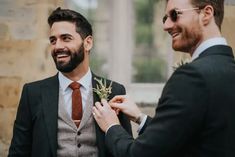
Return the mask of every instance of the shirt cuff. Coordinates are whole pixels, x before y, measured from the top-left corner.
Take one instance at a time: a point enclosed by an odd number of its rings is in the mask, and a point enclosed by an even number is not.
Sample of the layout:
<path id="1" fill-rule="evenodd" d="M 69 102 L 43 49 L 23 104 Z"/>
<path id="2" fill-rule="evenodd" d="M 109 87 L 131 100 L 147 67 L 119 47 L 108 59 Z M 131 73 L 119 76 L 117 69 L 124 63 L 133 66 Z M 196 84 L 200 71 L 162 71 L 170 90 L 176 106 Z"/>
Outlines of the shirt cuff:
<path id="1" fill-rule="evenodd" d="M 144 116 L 138 128 L 137 133 L 139 133 L 143 127 L 147 119 L 147 115 L 144 115 Z"/>

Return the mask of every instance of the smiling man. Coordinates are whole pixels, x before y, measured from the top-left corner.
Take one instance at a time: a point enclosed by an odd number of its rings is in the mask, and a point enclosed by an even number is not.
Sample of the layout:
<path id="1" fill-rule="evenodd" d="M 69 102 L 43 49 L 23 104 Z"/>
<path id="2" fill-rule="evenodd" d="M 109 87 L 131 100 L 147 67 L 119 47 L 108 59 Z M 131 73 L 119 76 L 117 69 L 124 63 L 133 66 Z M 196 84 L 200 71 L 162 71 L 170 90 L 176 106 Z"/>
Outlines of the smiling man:
<path id="1" fill-rule="evenodd" d="M 100 101 L 98 95 L 91 90 L 96 87 L 97 83 L 96 79 L 100 80 L 101 78 L 92 73 L 89 66 L 89 57 L 90 51 L 93 45 L 92 28 L 89 22 L 80 14 L 72 10 L 58 8 L 51 13 L 48 19 L 48 23 L 50 27 L 50 37 L 49 37 L 52 56 L 59 73 L 49 78 L 24 85 L 14 125 L 12 142 L 9 151 L 9 157 L 86 157 L 113 157 L 106 148 L 104 142 L 104 134 L 99 128 L 92 115 L 92 108 L 95 101 Z M 108 98 L 109 100 L 116 95 L 125 94 L 125 90 L 124 86 L 112 81 L 112 91 Z M 132 135 L 130 122 L 126 116 L 121 113 L 117 116 L 119 116 L 121 123 L 128 133 Z M 110 80 L 107 80 L 107 85 L 110 85 Z"/>
<path id="2" fill-rule="evenodd" d="M 234 94 L 235 90 L 235 65 L 234 56 L 231 47 L 228 46 L 226 40 L 222 37 L 220 32 L 224 14 L 224 0 L 167 0 L 165 15 L 163 18 L 163 25 L 164 29 L 172 38 L 172 46 L 174 50 L 189 53 L 192 57 L 192 62 L 179 67 L 172 75 L 166 83 L 161 96 L 159 100 L 156 112 L 153 118 L 147 116 L 142 113 L 131 99 L 126 96 L 116 96 L 109 103 L 113 108 L 117 108 L 125 113 L 131 120 L 140 124 L 139 132 L 139 136 L 135 139 L 128 135 L 120 125 L 120 123 L 115 113 L 104 99 L 100 104 L 98 101 L 93 109 L 93 114 L 100 127 L 106 134 L 106 145 L 115 157 L 216 157 L 235 157 L 235 98 Z"/>

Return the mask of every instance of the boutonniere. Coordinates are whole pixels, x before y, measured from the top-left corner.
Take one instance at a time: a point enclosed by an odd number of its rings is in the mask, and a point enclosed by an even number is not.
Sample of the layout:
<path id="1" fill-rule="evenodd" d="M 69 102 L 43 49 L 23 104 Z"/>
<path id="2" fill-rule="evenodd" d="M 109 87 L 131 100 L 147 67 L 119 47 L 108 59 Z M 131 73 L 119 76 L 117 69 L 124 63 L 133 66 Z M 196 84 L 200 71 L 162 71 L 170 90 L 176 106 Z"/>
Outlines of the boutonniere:
<path id="1" fill-rule="evenodd" d="M 181 59 L 180 62 L 175 63 L 175 65 L 173 67 L 174 72 L 176 69 L 182 66 L 191 62 L 191 60 L 187 58 L 188 59 L 183 59 L 185 60 Z"/>
<path id="2" fill-rule="evenodd" d="M 98 95 L 100 99 L 103 99 L 108 100 L 109 95 L 112 93 L 112 80 L 111 82 L 108 87 L 105 79 L 100 79 L 100 80 L 96 78 L 93 79 L 97 81 L 96 88 L 93 88 L 93 91 Z"/>

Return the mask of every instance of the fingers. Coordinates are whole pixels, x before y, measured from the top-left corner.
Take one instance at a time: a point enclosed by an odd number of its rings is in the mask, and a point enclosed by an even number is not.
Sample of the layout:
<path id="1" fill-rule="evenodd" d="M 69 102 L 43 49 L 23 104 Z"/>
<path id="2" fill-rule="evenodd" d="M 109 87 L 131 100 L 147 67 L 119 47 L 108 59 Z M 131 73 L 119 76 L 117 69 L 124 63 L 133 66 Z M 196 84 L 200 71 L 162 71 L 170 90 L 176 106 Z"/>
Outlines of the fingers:
<path id="1" fill-rule="evenodd" d="M 98 102 L 96 102 L 94 107 L 93 108 L 93 114 L 95 118 L 98 117 L 102 116 L 101 115 L 100 111 L 99 111 L 102 107 L 100 103 Z"/>
<path id="2" fill-rule="evenodd" d="M 123 107 L 120 107 L 124 104 L 122 103 L 110 103 L 110 106 L 113 108 L 121 109 Z"/>
<path id="3" fill-rule="evenodd" d="M 114 98 L 109 101 L 109 103 L 111 107 L 119 110 L 119 111 L 123 109 L 124 105 L 125 102 L 126 104 L 127 99 L 127 95 L 118 95 L 114 97 Z"/>
<path id="4" fill-rule="evenodd" d="M 102 105 L 100 102 L 96 102 L 93 108 L 93 111 L 92 111 L 94 118 L 101 129 L 101 131 L 102 129 L 105 133 L 109 127 L 115 124 L 120 124 L 119 120 L 114 110 L 113 111 L 109 105 L 106 100 L 100 100 L 102 101 Z"/>
<path id="5" fill-rule="evenodd" d="M 116 115 L 118 115 L 120 111 L 121 111 L 126 108 L 124 107 L 126 106 L 124 102 L 126 99 L 126 95 L 117 95 L 119 96 L 115 96 L 111 101 L 110 99 L 109 104 L 106 99 L 101 99 L 101 104 L 100 102 L 96 102 L 94 108 L 95 106 L 94 113 L 96 117 L 97 117 L 101 116 L 103 112 L 110 112 L 115 111 Z"/>
<path id="6" fill-rule="evenodd" d="M 119 115 L 120 109 L 114 108 L 116 115 Z"/>
<path id="7" fill-rule="evenodd" d="M 104 107 L 111 108 L 107 101 L 108 100 L 102 99 L 101 98 L 101 102 Z"/>
<path id="8" fill-rule="evenodd" d="M 118 95 L 114 97 L 109 101 L 110 103 L 117 102 L 115 103 L 120 103 L 124 101 L 126 97 L 126 95 Z"/>
<path id="9" fill-rule="evenodd" d="M 93 108 L 93 115 L 97 117 L 101 117 L 103 111 L 104 113 L 105 110 L 109 111 L 107 110 L 112 110 L 110 106 L 106 100 L 104 98 L 103 100 L 102 98 L 101 103 L 100 102 L 96 102 L 94 107 Z"/>

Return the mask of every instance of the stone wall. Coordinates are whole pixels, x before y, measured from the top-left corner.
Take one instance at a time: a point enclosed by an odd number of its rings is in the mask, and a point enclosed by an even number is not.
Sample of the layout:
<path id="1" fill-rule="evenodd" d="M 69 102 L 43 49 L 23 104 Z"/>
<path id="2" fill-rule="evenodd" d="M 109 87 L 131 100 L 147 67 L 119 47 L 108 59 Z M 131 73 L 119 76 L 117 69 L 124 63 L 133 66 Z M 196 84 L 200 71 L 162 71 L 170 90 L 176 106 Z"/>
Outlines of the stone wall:
<path id="1" fill-rule="evenodd" d="M 235 2 L 233 2 L 234 5 L 232 6 L 226 6 L 225 9 L 225 14 L 223 23 L 222 28 L 222 32 L 223 36 L 227 39 L 229 45 L 231 45 L 234 51 L 235 54 L 235 34 L 233 28 L 235 27 Z M 231 4 L 232 2 L 232 1 L 230 2 Z"/>
<path id="2" fill-rule="evenodd" d="M 12 136 L 12 130 L 13 122 L 15 118 L 15 114 L 18 102 L 18 100 L 20 93 L 20 88 L 22 80 L 20 77 L 14 77 L 0 76 L 0 129 L 1 127 L 0 136 L 0 157 L 6 156 L 6 151 L 7 153 L 9 143 Z"/>
<path id="3" fill-rule="evenodd" d="M 54 64 L 50 56 L 50 53 L 48 47 L 48 39 L 47 35 L 48 31 L 47 21 L 47 17 L 50 11 L 56 7 L 54 6 L 62 5 L 64 1 L 54 0 L 16 0 L 18 1 L 10 0 L 1 0 L 0 3 L 0 157 L 6 157 L 11 138 L 12 138 L 12 129 L 23 84 L 29 82 L 36 80 L 55 74 Z"/>

